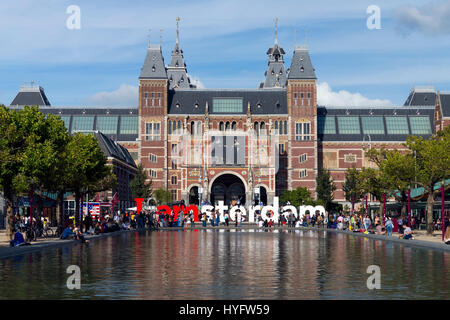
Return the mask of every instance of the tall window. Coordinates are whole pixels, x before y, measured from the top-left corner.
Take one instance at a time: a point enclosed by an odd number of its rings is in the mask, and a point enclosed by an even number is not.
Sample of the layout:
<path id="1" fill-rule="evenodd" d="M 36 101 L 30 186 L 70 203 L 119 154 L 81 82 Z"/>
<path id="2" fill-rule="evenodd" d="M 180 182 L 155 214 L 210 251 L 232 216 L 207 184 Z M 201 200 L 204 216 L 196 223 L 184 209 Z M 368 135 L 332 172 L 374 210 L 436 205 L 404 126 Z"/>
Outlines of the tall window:
<path id="1" fill-rule="evenodd" d="M 308 122 L 297 122 L 296 125 L 296 132 L 295 137 L 296 141 L 306 141 L 311 140 L 310 131 L 310 123 Z"/>
<path id="2" fill-rule="evenodd" d="M 159 141 L 160 139 L 160 123 L 154 122 L 149 122 L 151 123 L 146 123 L 145 140 L 148 141 Z"/>
<path id="3" fill-rule="evenodd" d="M 158 106 L 161 106 L 161 93 L 157 93 L 158 100 L 157 103 L 158 101 Z"/>
<path id="4" fill-rule="evenodd" d="M 284 144 L 279 144 L 279 154 L 282 155 L 283 155 L 285 151 L 284 146 Z"/>
<path id="5" fill-rule="evenodd" d="M 307 170 L 305 169 L 301 170 L 300 169 L 299 176 L 301 178 L 303 178 L 307 176 Z"/>
<path id="6" fill-rule="evenodd" d="M 149 156 L 149 160 L 154 163 L 158 162 L 157 161 L 157 156 L 153 154 L 150 153 Z"/>
<path id="7" fill-rule="evenodd" d="M 155 170 L 151 169 L 149 169 L 149 176 L 152 178 L 156 178 L 157 176 L 157 174 Z"/>
<path id="8" fill-rule="evenodd" d="M 298 104 L 298 93 L 296 92 L 294 92 L 294 106 L 297 106 Z"/>
<path id="9" fill-rule="evenodd" d="M 155 93 L 153 91 L 151 94 L 151 105 L 154 106 L 155 105 L 154 101 L 155 97 Z"/>
<path id="10" fill-rule="evenodd" d="M 172 201 L 177 201 L 177 190 L 171 190 Z"/>
<path id="11" fill-rule="evenodd" d="M 177 176 L 172 176 L 171 179 L 171 183 L 172 185 L 176 185 L 177 183 Z"/>
<path id="12" fill-rule="evenodd" d="M 144 105 L 144 106 L 148 106 L 148 92 L 145 92 L 144 95 L 144 102 L 145 100 Z"/>

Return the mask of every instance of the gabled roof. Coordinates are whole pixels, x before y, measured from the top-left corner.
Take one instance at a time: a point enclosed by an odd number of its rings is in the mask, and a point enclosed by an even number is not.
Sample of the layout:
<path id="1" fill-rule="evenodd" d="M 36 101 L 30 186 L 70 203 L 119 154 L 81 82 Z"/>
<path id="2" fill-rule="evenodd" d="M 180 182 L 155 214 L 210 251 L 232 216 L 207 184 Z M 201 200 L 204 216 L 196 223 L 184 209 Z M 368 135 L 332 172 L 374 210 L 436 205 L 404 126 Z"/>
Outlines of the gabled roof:
<path id="1" fill-rule="evenodd" d="M 183 56 L 183 52 L 180 47 L 178 41 L 177 41 L 173 50 L 172 51 L 172 56 L 171 61 L 167 69 L 167 75 L 169 82 L 169 89 L 190 88 L 194 87 L 190 84 L 190 80 L 187 74 L 186 66 L 184 62 Z"/>
<path id="2" fill-rule="evenodd" d="M 430 106 L 435 105 L 436 97 L 436 92 L 434 88 L 432 87 L 414 87 L 411 91 L 406 101 L 405 100 L 404 106 L 421 106 L 426 105 Z"/>
<path id="3" fill-rule="evenodd" d="M 443 113 L 443 117 L 450 117 L 450 92 L 440 92 L 439 94 L 440 98 L 442 113 Z"/>
<path id="4" fill-rule="evenodd" d="M 148 49 L 146 58 L 145 59 L 143 67 L 141 69 L 140 79 L 167 79 L 167 74 L 161 49 L 161 45 L 151 45 Z"/>
<path id="5" fill-rule="evenodd" d="M 32 86 L 22 86 L 16 96 L 11 103 L 11 106 L 30 106 L 34 105 L 41 106 L 50 106 L 50 102 L 48 100 L 46 96 L 43 88 L 39 86 L 35 86 L 31 85 Z"/>
<path id="6" fill-rule="evenodd" d="M 124 162 L 135 168 L 137 167 L 128 150 L 99 131 L 96 131 L 93 133 L 98 142 L 100 147 L 104 153 L 106 157 L 111 157 Z"/>
<path id="7" fill-rule="evenodd" d="M 290 68 L 289 67 L 288 80 L 303 79 L 317 79 L 308 51 L 307 47 L 303 46 L 299 46 L 294 49 L 294 52 Z"/>

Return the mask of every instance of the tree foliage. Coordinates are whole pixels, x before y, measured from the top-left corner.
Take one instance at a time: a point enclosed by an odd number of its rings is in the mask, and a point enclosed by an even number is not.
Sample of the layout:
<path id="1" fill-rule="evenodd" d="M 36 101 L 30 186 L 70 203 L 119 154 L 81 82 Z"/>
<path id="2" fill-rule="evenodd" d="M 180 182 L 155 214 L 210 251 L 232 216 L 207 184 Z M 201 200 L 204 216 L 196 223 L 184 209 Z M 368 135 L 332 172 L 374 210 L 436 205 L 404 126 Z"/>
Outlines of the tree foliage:
<path id="1" fill-rule="evenodd" d="M 320 169 L 316 178 L 316 187 L 317 199 L 321 200 L 327 211 L 331 211 L 334 207 L 333 204 L 334 196 L 333 194 L 336 189 L 336 186 L 332 178 L 329 170 L 325 169 Z"/>
<path id="2" fill-rule="evenodd" d="M 156 201 L 158 205 L 161 205 L 166 204 L 171 202 L 171 193 L 166 189 L 160 188 L 154 191 L 154 196 Z"/>
<path id="3" fill-rule="evenodd" d="M 314 205 L 323 203 L 320 201 L 314 201 L 309 191 L 306 187 L 298 187 L 297 189 L 293 190 L 286 190 L 281 194 L 280 198 L 280 202 L 282 203 L 286 203 L 289 201 L 291 205 L 295 206 L 296 207 L 303 205 Z"/>
<path id="4" fill-rule="evenodd" d="M 146 182 L 148 178 L 147 172 L 143 168 L 142 164 L 138 164 L 138 172 L 135 176 L 130 182 L 130 187 L 131 193 L 133 198 L 140 198 L 149 199 L 152 195 L 153 191 L 152 190 L 152 179 L 148 182 Z"/>

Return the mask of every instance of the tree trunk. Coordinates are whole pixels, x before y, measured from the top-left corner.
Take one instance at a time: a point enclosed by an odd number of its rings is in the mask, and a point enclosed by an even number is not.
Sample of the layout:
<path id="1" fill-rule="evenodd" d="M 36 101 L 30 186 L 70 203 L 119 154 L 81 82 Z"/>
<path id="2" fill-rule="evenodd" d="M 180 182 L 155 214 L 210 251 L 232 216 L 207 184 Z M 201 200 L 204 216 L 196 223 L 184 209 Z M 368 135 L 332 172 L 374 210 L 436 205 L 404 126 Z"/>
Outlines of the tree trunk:
<path id="1" fill-rule="evenodd" d="M 384 199 L 381 199 L 380 204 L 379 217 L 381 220 L 382 221 L 383 221 L 384 205 Z"/>
<path id="2" fill-rule="evenodd" d="M 81 196 L 80 192 L 75 192 L 75 200 L 76 204 L 75 211 L 75 219 L 76 225 L 79 225 L 80 221 L 80 202 Z"/>
<path id="3" fill-rule="evenodd" d="M 433 184 L 430 189 L 431 190 L 429 193 L 427 200 L 426 210 L 427 218 L 427 234 L 432 236 L 434 228 L 433 221 L 433 211 L 434 201 Z"/>
<path id="4" fill-rule="evenodd" d="M 404 219 L 408 214 L 407 211 L 407 204 L 406 202 L 402 202 L 401 215 L 403 221 Z"/>
<path id="5" fill-rule="evenodd" d="M 64 190 L 60 190 L 58 191 L 57 200 L 56 214 L 57 224 L 59 226 L 64 226 L 65 221 L 64 216 L 63 204 Z"/>
<path id="6" fill-rule="evenodd" d="M 4 191 L 4 195 L 6 202 L 6 233 L 10 240 L 12 240 L 14 235 L 13 231 L 14 227 L 14 219 L 13 198 L 11 190 L 11 189 L 7 188 L 6 187 Z"/>

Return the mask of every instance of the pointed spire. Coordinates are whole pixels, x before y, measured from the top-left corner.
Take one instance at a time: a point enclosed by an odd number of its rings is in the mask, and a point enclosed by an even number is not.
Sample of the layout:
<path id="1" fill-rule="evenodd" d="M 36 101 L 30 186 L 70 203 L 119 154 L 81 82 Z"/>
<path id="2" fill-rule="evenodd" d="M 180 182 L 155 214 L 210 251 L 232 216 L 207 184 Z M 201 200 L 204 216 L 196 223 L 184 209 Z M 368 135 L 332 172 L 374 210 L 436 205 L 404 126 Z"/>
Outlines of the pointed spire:
<path id="1" fill-rule="evenodd" d="M 160 29 L 160 44 L 162 47 L 162 35 L 163 29 Z"/>
<path id="2" fill-rule="evenodd" d="M 176 32 L 177 36 L 176 34 L 176 42 L 178 45 L 179 41 L 179 25 L 180 17 L 177 17 L 176 19 L 177 23 Z"/>
<path id="3" fill-rule="evenodd" d="M 277 32 L 277 26 L 278 18 L 276 18 L 274 19 L 275 23 L 275 45 L 278 45 Z"/>
<path id="4" fill-rule="evenodd" d="M 148 39 L 148 46 L 150 49 L 150 33 L 151 29 L 148 29 L 147 37 Z"/>

